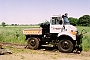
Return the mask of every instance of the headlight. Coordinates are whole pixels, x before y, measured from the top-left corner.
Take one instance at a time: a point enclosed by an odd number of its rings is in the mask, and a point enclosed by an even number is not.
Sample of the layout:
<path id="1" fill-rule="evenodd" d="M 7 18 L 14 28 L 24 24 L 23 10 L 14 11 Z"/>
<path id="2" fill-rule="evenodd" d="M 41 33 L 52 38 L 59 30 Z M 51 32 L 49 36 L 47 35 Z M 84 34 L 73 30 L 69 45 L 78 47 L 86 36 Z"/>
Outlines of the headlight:
<path id="1" fill-rule="evenodd" d="M 71 29 L 71 34 L 76 35 L 78 33 L 76 31 L 72 30 Z"/>

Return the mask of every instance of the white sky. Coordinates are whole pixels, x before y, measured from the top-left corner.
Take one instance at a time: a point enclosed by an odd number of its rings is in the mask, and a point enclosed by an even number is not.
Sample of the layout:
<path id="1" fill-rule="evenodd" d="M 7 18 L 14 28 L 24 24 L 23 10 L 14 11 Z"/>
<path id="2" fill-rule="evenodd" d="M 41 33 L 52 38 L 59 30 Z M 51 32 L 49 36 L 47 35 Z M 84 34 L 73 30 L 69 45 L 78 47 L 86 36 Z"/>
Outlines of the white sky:
<path id="1" fill-rule="evenodd" d="M 34 24 L 38 23 L 43 22 L 46 20 L 50 21 L 48 20 L 50 20 L 50 16 L 55 15 L 63 14 L 67 12 L 69 15 L 69 17 L 73 17 L 78 18 L 86 14 L 89 15 L 90 15 L 90 0 L 0 0 L 0 23 L 5 22 L 7 24 L 14 24 L 12 23 L 19 24 Z"/>

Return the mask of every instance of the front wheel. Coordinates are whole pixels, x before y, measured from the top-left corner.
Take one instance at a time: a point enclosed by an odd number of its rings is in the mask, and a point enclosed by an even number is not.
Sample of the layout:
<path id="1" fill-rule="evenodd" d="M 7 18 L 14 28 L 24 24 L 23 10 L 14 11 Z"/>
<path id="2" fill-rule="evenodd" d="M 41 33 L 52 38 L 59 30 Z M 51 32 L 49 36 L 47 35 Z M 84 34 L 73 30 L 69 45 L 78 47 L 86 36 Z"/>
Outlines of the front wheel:
<path id="1" fill-rule="evenodd" d="M 32 38 L 28 38 L 28 48 L 35 50 L 38 49 L 39 45 L 39 40 L 37 38 L 31 37 Z"/>
<path id="2" fill-rule="evenodd" d="M 72 42 L 70 40 L 62 39 L 64 40 L 60 40 L 58 44 L 58 48 L 60 52 L 62 52 L 69 53 L 73 51 L 73 47 L 74 47 Z"/>

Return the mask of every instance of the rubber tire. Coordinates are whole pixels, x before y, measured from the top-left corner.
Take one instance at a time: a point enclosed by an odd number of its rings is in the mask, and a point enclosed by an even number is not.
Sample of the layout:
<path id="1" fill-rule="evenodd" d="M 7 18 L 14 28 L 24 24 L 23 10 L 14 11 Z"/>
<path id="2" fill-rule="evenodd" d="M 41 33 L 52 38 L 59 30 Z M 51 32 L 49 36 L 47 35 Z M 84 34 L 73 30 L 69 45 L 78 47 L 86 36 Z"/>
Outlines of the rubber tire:
<path id="1" fill-rule="evenodd" d="M 69 53 L 73 51 L 73 47 L 74 47 L 73 43 L 69 40 L 63 39 L 64 40 L 60 40 L 58 44 L 58 48 L 60 52 Z M 62 48 L 62 43 L 63 41 L 67 41 L 69 44 L 69 48 L 67 49 Z"/>
<path id="2" fill-rule="evenodd" d="M 27 45 L 28 43 L 28 48 L 35 50 L 38 49 L 39 45 L 39 39 L 38 39 L 34 37 L 30 37 L 32 38 L 28 38 L 28 40 Z M 35 46 L 30 45 L 31 40 L 34 40 L 35 42 Z"/>

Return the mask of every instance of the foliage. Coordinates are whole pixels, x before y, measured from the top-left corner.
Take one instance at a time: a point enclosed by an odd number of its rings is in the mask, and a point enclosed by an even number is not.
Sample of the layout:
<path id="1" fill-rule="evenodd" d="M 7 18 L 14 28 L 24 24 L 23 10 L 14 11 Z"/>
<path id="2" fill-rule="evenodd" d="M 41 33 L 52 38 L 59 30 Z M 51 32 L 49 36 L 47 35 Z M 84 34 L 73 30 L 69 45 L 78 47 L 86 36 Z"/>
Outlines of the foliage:
<path id="1" fill-rule="evenodd" d="M 90 16 L 88 15 L 83 15 L 83 16 L 79 18 L 78 23 L 80 26 L 90 26 Z"/>
<path id="2" fill-rule="evenodd" d="M 10 24 L 13 26 L 18 26 L 18 24 Z"/>
<path id="3" fill-rule="evenodd" d="M 14 26 L 14 24 L 10 24 L 13 26 Z"/>
<path id="4" fill-rule="evenodd" d="M 2 26 L 5 27 L 6 25 L 6 23 L 4 22 L 2 22 Z"/>
<path id="5" fill-rule="evenodd" d="M 45 20 L 45 22 L 42 23 L 48 24 L 51 23 L 47 20 Z"/>
<path id="6" fill-rule="evenodd" d="M 82 41 L 83 43 L 82 44 L 84 52 L 85 51 L 86 51 L 90 50 L 90 27 L 77 26 L 77 27 L 79 31 L 79 33 L 83 30 L 81 29 L 85 29 L 87 32 L 87 33 L 83 35 L 83 37 Z"/>
<path id="7" fill-rule="evenodd" d="M 25 44 L 25 40 L 24 42 L 25 37 L 22 32 L 23 28 L 18 27 L 20 28 L 16 27 L 17 28 L 13 27 L 0 27 L 0 37 L 1 35 L 0 41 L 4 42 L 8 42 L 15 43 Z M 19 35 L 17 39 L 17 36 L 16 31 Z"/>
<path id="8" fill-rule="evenodd" d="M 77 20 L 77 18 L 69 17 L 68 19 L 70 23 L 71 24 L 75 26 L 77 25 L 78 18 Z"/>
<path id="9" fill-rule="evenodd" d="M 47 20 L 46 19 L 43 23 L 44 24 L 49 24 L 51 23 Z M 41 23 L 37 24 L 40 26 L 42 23 Z"/>

